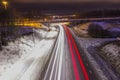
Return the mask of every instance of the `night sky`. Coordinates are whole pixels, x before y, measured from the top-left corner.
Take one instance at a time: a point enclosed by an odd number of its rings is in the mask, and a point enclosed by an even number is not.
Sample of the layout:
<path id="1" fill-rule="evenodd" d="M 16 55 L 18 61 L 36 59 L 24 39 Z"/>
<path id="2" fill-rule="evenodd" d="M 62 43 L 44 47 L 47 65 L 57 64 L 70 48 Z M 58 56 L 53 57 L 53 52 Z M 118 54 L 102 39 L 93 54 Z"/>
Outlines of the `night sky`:
<path id="1" fill-rule="evenodd" d="M 73 2 L 80 2 L 78 3 L 85 2 L 111 2 L 118 3 L 119 2 L 120 4 L 120 0 L 12 0 L 15 2 L 28 3 L 36 3 L 40 2 L 38 3 L 46 2 L 44 3 L 53 2 L 64 2 L 62 3 L 66 2 L 64 3 L 68 2 L 66 3 Z"/>
<path id="2" fill-rule="evenodd" d="M 94 10 L 105 9 L 120 9 L 120 0 L 12 0 L 13 4 L 14 3 L 16 4 L 11 5 L 18 10 L 24 11 L 37 10 L 43 11 L 46 12 L 55 12 L 62 13 L 64 12 L 65 14 L 65 10 L 67 12 L 81 12 Z"/>

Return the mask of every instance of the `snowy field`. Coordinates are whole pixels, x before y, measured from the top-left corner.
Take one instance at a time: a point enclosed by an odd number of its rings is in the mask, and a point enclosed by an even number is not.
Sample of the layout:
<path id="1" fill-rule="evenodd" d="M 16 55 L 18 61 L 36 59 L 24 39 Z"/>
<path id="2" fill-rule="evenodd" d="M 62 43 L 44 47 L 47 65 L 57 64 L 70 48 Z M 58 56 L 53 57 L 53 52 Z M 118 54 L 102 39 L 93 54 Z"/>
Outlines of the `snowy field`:
<path id="1" fill-rule="evenodd" d="M 113 38 L 120 37 L 120 24 L 116 23 L 118 22 L 113 23 L 107 22 L 90 22 L 86 23 L 80 24 L 74 27 L 73 26 L 73 30 L 75 30 L 75 32 L 76 32 L 78 36 L 88 38 L 88 37 L 101 38 Z"/>
<path id="2" fill-rule="evenodd" d="M 39 57 L 41 57 L 41 59 L 44 59 L 47 55 L 48 57 L 47 52 L 48 54 L 47 50 L 49 51 L 53 45 L 58 33 L 57 31 L 52 31 L 52 30 L 48 32 L 44 30 L 40 29 L 34 29 L 34 30 L 33 34 L 21 37 L 22 38 L 17 38 L 14 42 L 10 42 L 9 41 L 8 46 L 2 46 L 3 48 L 1 52 L 0 50 L 0 80 L 15 80 L 19 79 L 15 77 L 18 77 L 20 73 L 23 74 L 23 72 L 20 72 L 26 68 L 27 65 L 27 69 L 32 63 L 32 62 L 36 61 L 39 62 L 36 59 Z M 11 76 L 11 77 L 9 76 L 10 74 Z M 42 61 L 41 63 L 43 63 Z M 18 69 L 18 73 L 17 71 Z M 24 78 L 23 80 L 25 80 Z"/>
<path id="3" fill-rule="evenodd" d="M 105 38 L 107 39 L 103 38 L 105 39 L 97 38 L 86 38 L 78 37 L 76 38 L 79 43 L 79 45 L 82 47 L 80 48 L 84 51 L 82 51 L 87 58 L 90 64 L 88 65 L 91 65 L 93 68 L 94 72 L 97 76 L 99 79 L 100 80 L 111 80 L 116 79 L 114 80 L 119 80 L 119 75 L 115 74 L 114 74 L 113 70 L 112 70 L 110 65 L 106 63 L 106 61 L 101 58 L 98 54 L 98 52 L 94 51 L 96 50 L 91 47 L 94 47 L 99 46 L 104 42 L 108 41 L 112 41 L 117 40 L 115 38 L 111 39 L 113 38 Z"/>
<path id="4" fill-rule="evenodd" d="M 120 41 L 111 41 L 111 42 L 107 42 L 107 43 L 106 42 L 103 45 L 99 47 L 99 51 L 101 52 L 99 53 L 106 60 L 116 69 L 116 71 L 120 73 Z M 106 44 L 105 44 L 106 43 Z"/>
<path id="5" fill-rule="evenodd" d="M 119 74 L 116 74 L 112 68 L 111 67 L 109 63 L 108 65 L 108 61 L 101 58 L 99 54 L 98 55 L 99 51 L 98 53 L 94 48 L 93 50 L 93 46 L 95 48 L 96 46 L 100 46 L 102 43 L 110 41 L 113 41 L 117 39 L 116 37 L 114 38 L 108 38 L 110 37 L 106 38 L 93 38 L 86 35 L 87 33 L 88 35 L 88 30 L 87 32 L 88 26 L 89 24 L 87 23 L 85 24 L 81 24 L 75 27 L 74 27 L 73 31 L 75 32 L 74 36 L 76 36 L 76 39 L 80 46 L 83 51 L 82 51 L 87 58 L 90 64 L 93 68 L 97 76 L 99 76 L 99 80 L 114 80 L 112 79 L 117 80 L 119 80 Z M 108 48 L 108 46 L 110 46 L 111 45 L 108 45 L 107 46 L 107 47 L 102 48 L 105 50 L 107 50 L 106 52 L 108 53 L 109 51 L 110 50 L 111 52 L 115 52 L 113 51 L 115 50 L 117 50 L 116 53 L 119 49 L 118 47 L 116 48 L 113 47 L 117 47 L 112 45 L 111 46 L 112 47 L 109 47 L 109 49 L 108 51 Z M 117 25 L 120 30 L 120 26 L 119 28 L 120 25 Z M 105 22 L 102 27 L 106 26 L 105 24 L 104 26 Z M 109 35 L 113 35 L 115 34 L 111 34 Z M 113 53 L 111 54 L 113 55 L 115 54 Z M 109 56 L 113 57 L 111 55 Z M 115 49 L 113 50 L 112 49 L 113 49 Z M 119 63 L 119 60 L 118 61 Z"/>

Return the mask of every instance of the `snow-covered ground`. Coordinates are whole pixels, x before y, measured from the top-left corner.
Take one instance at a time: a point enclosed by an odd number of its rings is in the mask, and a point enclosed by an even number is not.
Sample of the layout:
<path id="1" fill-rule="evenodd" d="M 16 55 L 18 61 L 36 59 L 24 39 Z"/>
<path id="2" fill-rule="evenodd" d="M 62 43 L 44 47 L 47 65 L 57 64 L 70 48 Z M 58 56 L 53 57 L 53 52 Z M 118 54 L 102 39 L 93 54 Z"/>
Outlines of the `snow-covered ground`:
<path id="1" fill-rule="evenodd" d="M 120 41 L 113 41 L 101 47 L 100 48 L 100 55 L 112 65 L 116 70 L 116 71 L 120 73 Z M 116 43 L 116 44 L 115 45 L 115 43 Z"/>
<path id="2" fill-rule="evenodd" d="M 116 57 L 116 58 L 119 57 L 120 50 L 120 46 L 118 46 L 114 44 L 110 43 L 112 44 L 108 44 L 103 47 L 102 50 L 107 56 L 108 54 L 110 58 L 111 57 L 113 56 L 112 55 Z M 111 56 L 110 56 L 110 55 L 111 55 Z"/>
<path id="3" fill-rule="evenodd" d="M 82 37 L 90 37 L 90 35 L 88 33 L 88 28 L 90 24 L 91 23 L 84 23 L 86 24 L 81 24 L 74 27 L 73 26 L 73 31 L 74 29 L 77 34 L 78 32 L 77 36 L 78 35 Z"/>
<path id="4" fill-rule="evenodd" d="M 95 46 L 93 47 L 101 45 L 103 42 L 116 40 L 116 38 L 102 38 L 104 39 L 100 38 L 85 38 L 79 37 L 79 41 L 80 41 L 82 46 L 86 48 L 90 47 L 91 46 Z"/>
<path id="5" fill-rule="evenodd" d="M 98 54 L 98 52 L 96 52 L 94 48 L 94 51 L 92 47 L 100 46 L 101 44 L 107 41 L 113 41 L 117 39 L 115 38 L 95 38 L 89 37 L 79 36 L 80 33 L 78 33 L 79 31 L 76 33 L 76 31 L 74 31 L 76 34 L 76 36 L 73 32 L 73 36 L 74 35 L 82 50 L 81 52 L 84 53 L 84 57 L 85 55 L 88 60 L 90 64 L 88 64 L 92 66 L 95 73 L 99 79 L 97 80 L 111 80 L 116 79 L 114 80 L 119 80 L 119 75 L 115 74 L 114 74 L 113 70 L 112 70 L 110 65 L 105 62 L 107 61 L 105 61 L 101 58 L 100 57 Z M 82 28 L 81 26 L 80 30 Z M 73 29 L 75 30 L 75 28 Z M 84 35 L 83 33 L 82 35 Z M 85 30 L 86 32 L 86 29 Z"/>
<path id="6" fill-rule="evenodd" d="M 43 67 L 43 65 L 41 64 L 45 64 L 45 61 L 47 61 L 47 58 L 49 54 L 48 54 L 50 49 L 51 49 L 57 36 L 58 31 L 52 31 L 48 32 L 44 30 L 40 29 L 34 29 L 34 30 L 33 34 L 26 36 L 20 37 L 22 38 L 17 38 L 14 42 L 10 42 L 9 41 L 8 46 L 3 46 L 3 50 L 1 51 L 0 52 L 0 80 L 16 80 L 21 77 L 20 75 L 24 74 L 25 71 L 26 70 L 28 70 L 26 71 L 25 75 L 26 73 L 27 75 L 29 70 L 26 69 L 28 69 L 31 65 L 33 66 L 34 64 L 34 68 L 29 74 L 34 74 L 31 72 L 38 71 L 36 70 L 35 69 L 38 69 L 39 72 L 39 69 L 43 69 L 42 68 L 38 68 L 36 64 L 38 64 L 42 66 Z M 25 79 L 24 79 L 24 75 L 22 80 L 27 80 Z M 29 80 L 31 79 L 26 79 Z M 39 63 L 40 61 L 41 63 Z"/>
<path id="7" fill-rule="evenodd" d="M 74 29 L 78 36 L 79 35 L 81 37 L 87 37 L 102 38 L 113 38 L 120 37 L 120 26 L 116 21 L 113 25 L 113 23 L 102 21 L 104 22 L 91 22 L 80 24 L 74 27 L 73 26 L 73 31 Z"/>

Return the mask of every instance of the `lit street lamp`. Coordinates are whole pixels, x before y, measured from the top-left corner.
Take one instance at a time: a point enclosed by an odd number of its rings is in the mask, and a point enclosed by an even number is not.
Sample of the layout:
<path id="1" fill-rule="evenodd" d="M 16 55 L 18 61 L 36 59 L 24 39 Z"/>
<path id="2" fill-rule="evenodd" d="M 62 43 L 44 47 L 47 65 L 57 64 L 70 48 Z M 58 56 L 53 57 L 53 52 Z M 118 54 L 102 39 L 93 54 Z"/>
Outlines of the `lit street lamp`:
<path id="1" fill-rule="evenodd" d="M 2 3 L 3 4 L 5 9 L 7 9 L 8 2 L 5 0 L 3 0 Z"/>

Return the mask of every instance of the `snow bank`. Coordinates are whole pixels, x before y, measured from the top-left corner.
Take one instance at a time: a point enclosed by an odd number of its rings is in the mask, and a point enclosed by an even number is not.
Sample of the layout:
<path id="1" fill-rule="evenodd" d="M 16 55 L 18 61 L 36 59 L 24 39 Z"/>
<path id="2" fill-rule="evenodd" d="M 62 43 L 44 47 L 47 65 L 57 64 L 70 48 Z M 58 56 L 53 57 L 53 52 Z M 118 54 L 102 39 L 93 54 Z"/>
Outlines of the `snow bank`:
<path id="1" fill-rule="evenodd" d="M 35 45 L 39 42 L 44 38 L 45 38 L 45 36 L 47 33 L 48 32 L 40 29 L 34 29 L 34 33 L 30 35 L 21 37 L 22 38 L 17 38 L 15 41 L 11 42 L 8 43 L 8 46 L 3 46 L 3 50 L 1 51 L 0 52 L 0 75 L 1 77 L 3 73 L 4 73 L 11 68 L 13 64 L 14 64 L 21 59 L 23 59 L 30 54 L 32 54 L 32 51 Z"/>
<path id="2" fill-rule="evenodd" d="M 104 57 L 103 58 L 107 60 L 116 70 L 117 71 L 120 73 L 120 41 L 114 41 L 110 42 L 104 45 L 102 45 L 101 50 L 101 51 L 100 55 Z"/>

